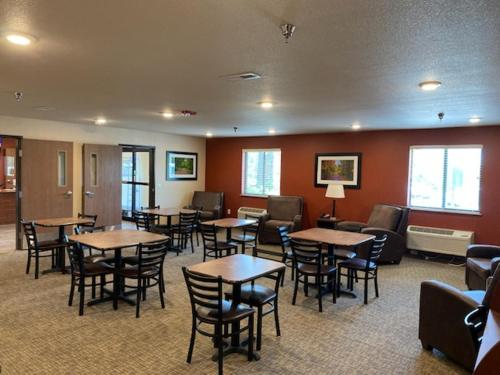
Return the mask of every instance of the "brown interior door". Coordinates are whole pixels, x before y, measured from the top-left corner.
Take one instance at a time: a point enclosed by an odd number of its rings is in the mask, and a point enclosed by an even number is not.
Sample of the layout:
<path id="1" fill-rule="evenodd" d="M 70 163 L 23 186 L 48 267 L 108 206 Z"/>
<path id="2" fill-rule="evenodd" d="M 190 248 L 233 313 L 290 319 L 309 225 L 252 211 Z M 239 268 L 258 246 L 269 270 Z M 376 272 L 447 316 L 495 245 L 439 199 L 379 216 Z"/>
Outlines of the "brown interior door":
<path id="1" fill-rule="evenodd" d="M 27 220 L 73 216 L 73 143 L 68 142 L 22 139 L 21 144 L 22 155 L 21 162 L 22 166 L 21 171 L 22 190 L 21 200 L 22 204 L 21 219 Z"/>
<path id="2" fill-rule="evenodd" d="M 120 146 L 108 145 L 83 144 L 83 210 L 85 214 L 98 215 L 96 225 L 102 226 L 121 225 L 121 162 L 122 158 Z"/>

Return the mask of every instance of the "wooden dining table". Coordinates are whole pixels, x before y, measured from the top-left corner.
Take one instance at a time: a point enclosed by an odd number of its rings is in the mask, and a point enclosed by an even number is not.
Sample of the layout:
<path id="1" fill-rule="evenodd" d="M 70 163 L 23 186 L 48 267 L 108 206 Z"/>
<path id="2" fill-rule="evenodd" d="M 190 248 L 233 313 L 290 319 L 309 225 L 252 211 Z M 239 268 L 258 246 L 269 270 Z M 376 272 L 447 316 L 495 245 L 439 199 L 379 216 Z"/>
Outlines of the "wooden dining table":
<path id="1" fill-rule="evenodd" d="M 168 228 L 171 228 L 172 222 L 172 217 L 178 216 L 182 213 L 190 214 L 198 212 L 195 210 L 190 209 L 172 208 L 146 208 L 137 211 L 139 212 L 154 216 L 167 217 L 167 224 Z"/>
<path id="2" fill-rule="evenodd" d="M 160 241 L 167 239 L 168 237 L 164 235 L 152 233 L 146 231 L 130 230 L 119 230 L 89 233 L 85 233 L 78 235 L 69 236 L 69 240 L 77 242 L 87 247 L 106 252 L 114 252 L 114 269 L 113 292 L 106 291 L 107 294 L 111 294 L 111 296 L 106 298 L 90 301 L 89 305 L 100 303 L 108 301 L 113 301 L 113 308 L 117 310 L 119 299 L 128 303 L 135 306 L 135 302 L 126 296 L 136 292 L 135 290 L 129 293 L 125 291 L 119 276 L 120 271 L 123 266 L 122 261 L 122 249 L 126 248 L 135 247 L 142 243 L 148 243 Z"/>
<path id="3" fill-rule="evenodd" d="M 225 283 L 232 285 L 233 292 L 232 295 L 232 303 L 235 306 L 241 303 L 241 286 L 242 284 L 270 274 L 282 271 L 286 268 L 284 263 L 242 254 L 237 254 L 201 263 L 188 267 L 189 271 L 205 276 L 216 278 L 220 276 Z M 233 353 L 248 354 L 248 350 L 245 348 L 245 344 L 240 344 L 240 335 L 235 335 L 231 337 L 231 341 L 228 347 L 224 349 L 224 356 Z M 232 324 L 232 332 L 238 331 L 240 327 L 239 321 Z M 254 353 L 254 359 L 258 360 L 261 356 L 257 353 Z M 215 354 L 212 360 L 217 360 L 217 354 Z"/>
<path id="4" fill-rule="evenodd" d="M 87 218 L 71 217 L 65 217 L 63 218 L 56 218 L 40 219 L 34 220 L 35 225 L 42 227 L 49 228 L 58 228 L 58 240 L 62 246 L 57 252 L 56 263 L 55 267 L 41 272 L 42 274 L 54 272 L 59 272 L 66 273 L 64 245 L 65 235 L 65 228 L 69 226 L 80 225 L 87 225 L 95 222 L 91 219 Z"/>
<path id="5" fill-rule="evenodd" d="M 232 228 L 238 228 L 243 227 L 257 223 L 257 220 L 253 219 L 228 218 L 227 218 L 220 219 L 212 220 L 203 222 L 204 225 L 215 225 L 217 228 L 226 229 L 226 238 L 227 242 L 231 242 L 232 232 Z"/>

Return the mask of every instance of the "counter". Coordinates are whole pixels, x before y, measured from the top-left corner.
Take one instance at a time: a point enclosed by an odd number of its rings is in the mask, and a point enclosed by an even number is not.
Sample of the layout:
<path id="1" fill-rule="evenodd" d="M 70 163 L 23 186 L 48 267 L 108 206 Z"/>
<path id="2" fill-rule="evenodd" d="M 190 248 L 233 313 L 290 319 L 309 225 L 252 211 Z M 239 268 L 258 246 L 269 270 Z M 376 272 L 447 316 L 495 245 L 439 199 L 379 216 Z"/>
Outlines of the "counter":
<path id="1" fill-rule="evenodd" d="M 12 224 L 16 223 L 16 189 L 0 189 L 0 224 Z"/>

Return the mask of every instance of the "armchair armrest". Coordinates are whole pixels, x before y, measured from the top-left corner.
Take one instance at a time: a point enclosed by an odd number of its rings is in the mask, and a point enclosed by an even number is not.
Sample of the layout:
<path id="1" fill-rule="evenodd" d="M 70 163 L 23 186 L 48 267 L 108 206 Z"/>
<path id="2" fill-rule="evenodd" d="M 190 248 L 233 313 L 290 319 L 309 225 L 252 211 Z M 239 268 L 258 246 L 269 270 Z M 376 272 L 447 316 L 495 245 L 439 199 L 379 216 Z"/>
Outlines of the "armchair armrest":
<path id="1" fill-rule="evenodd" d="M 500 256 L 498 257 L 494 257 L 491 261 L 491 274 L 493 275 L 500 264 Z"/>
<path id="2" fill-rule="evenodd" d="M 298 231 L 302 229 L 302 215 L 295 215 L 294 219 L 293 220 L 293 231 Z"/>
<path id="3" fill-rule="evenodd" d="M 481 245 L 473 244 L 469 246 L 467 250 L 466 257 L 489 258 L 500 257 L 500 246 L 490 245 Z"/>
<path id="4" fill-rule="evenodd" d="M 378 237 L 385 235 L 387 235 L 387 239 L 382 250 L 380 261 L 385 262 L 400 263 L 402 256 L 406 251 L 406 239 L 400 234 L 394 231 L 388 230 L 390 229 L 371 227 L 366 227 L 361 230 L 361 233 L 365 233 L 374 235 Z"/>
<path id="5" fill-rule="evenodd" d="M 366 223 L 351 221 L 341 221 L 337 223 L 336 224 L 336 229 L 339 230 L 353 232 L 360 232 L 363 228 L 368 227 Z"/>
<path id="6" fill-rule="evenodd" d="M 271 219 L 269 218 L 271 218 L 269 213 L 262 215 L 262 221 L 263 223 L 269 220 Z"/>

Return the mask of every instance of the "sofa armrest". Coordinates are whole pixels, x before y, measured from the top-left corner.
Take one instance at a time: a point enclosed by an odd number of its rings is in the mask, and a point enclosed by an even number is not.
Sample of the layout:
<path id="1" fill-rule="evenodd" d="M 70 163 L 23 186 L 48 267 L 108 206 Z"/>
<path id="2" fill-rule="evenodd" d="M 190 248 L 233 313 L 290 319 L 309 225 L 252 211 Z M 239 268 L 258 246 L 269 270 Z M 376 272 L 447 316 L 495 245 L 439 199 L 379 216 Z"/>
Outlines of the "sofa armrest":
<path id="1" fill-rule="evenodd" d="M 487 258 L 489 258 L 500 257 L 500 246 L 490 245 L 481 245 L 473 244 L 469 246 L 467 250 L 466 257 Z"/>
<path id="2" fill-rule="evenodd" d="M 369 227 L 361 229 L 361 233 L 365 233 L 374 235 L 378 238 L 384 236 L 382 235 L 387 235 L 387 239 L 382 250 L 380 261 L 385 262 L 400 263 L 402 256 L 406 251 L 406 240 L 403 236 L 396 232 L 388 229 L 383 228 Z"/>
<path id="3" fill-rule="evenodd" d="M 262 221 L 263 223 L 269 220 L 270 220 L 271 217 L 270 214 L 266 214 L 262 215 Z"/>
<path id="4" fill-rule="evenodd" d="M 293 220 L 293 231 L 300 231 L 302 228 L 302 215 L 295 215 L 295 216 Z"/>
<path id="5" fill-rule="evenodd" d="M 341 221 L 336 223 L 336 228 L 337 230 L 353 232 L 360 232 L 362 229 L 367 227 L 367 224 L 365 223 L 353 221 Z"/>

